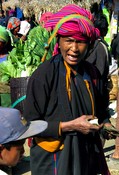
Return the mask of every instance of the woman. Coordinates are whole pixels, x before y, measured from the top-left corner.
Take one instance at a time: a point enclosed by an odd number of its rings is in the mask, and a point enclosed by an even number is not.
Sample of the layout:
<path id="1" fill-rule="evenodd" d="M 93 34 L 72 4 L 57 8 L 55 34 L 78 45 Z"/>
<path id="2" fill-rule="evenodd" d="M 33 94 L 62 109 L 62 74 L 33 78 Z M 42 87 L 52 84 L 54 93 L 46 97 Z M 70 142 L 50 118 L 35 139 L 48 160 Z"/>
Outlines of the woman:
<path id="1" fill-rule="evenodd" d="M 10 40 L 9 34 L 5 27 L 4 27 L 0 25 L 0 64 L 5 61 L 7 60 L 8 53 L 10 50 L 11 45 Z M 10 89 L 9 84 L 8 86 L 8 82 L 3 83 L 3 79 L 2 81 L 0 76 L 0 106 L 5 106 L 7 107 L 11 105 Z"/>
<path id="2" fill-rule="evenodd" d="M 110 175 L 104 156 L 101 141 L 99 135 L 99 131 L 103 125 L 110 126 L 109 116 L 107 108 L 103 102 L 103 96 L 100 97 L 100 92 L 96 85 L 98 79 L 98 75 L 95 68 L 89 63 L 84 61 L 90 44 L 98 37 L 99 31 L 93 25 L 93 17 L 90 12 L 76 5 L 67 5 L 58 12 L 52 15 L 52 18 L 45 24 L 45 28 L 53 30 L 52 37 L 48 40 L 49 44 L 53 37 L 57 35 L 57 43 L 54 49 L 54 56 L 49 60 L 40 65 L 38 69 L 33 74 L 30 79 L 28 84 L 26 101 L 24 114 L 26 119 L 30 121 L 38 119 L 41 120 L 46 120 L 48 123 L 48 128 L 33 140 L 33 144 L 31 147 L 31 167 L 32 175 L 43 175 L 95 175 L 97 174 Z M 99 121 L 99 125 L 95 125 L 90 123 L 91 118 L 92 120 L 96 116 Z M 45 58 L 47 50 L 43 58 Z"/>
<path id="3" fill-rule="evenodd" d="M 5 61 L 7 58 L 8 53 L 10 46 L 9 47 L 10 43 L 10 40 L 9 33 L 6 29 L 6 28 L 0 25 L 0 62 Z"/>
<path id="4" fill-rule="evenodd" d="M 16 43 L 19 39 L 18 33 L 20 29 L 20 25 L 21 23 L 20 19 L 19 19 L 15 17 L 10 17 L 8 21 L 7 28 L 11 33 L 11 41 L 13 46 L 15 42 Z"/>

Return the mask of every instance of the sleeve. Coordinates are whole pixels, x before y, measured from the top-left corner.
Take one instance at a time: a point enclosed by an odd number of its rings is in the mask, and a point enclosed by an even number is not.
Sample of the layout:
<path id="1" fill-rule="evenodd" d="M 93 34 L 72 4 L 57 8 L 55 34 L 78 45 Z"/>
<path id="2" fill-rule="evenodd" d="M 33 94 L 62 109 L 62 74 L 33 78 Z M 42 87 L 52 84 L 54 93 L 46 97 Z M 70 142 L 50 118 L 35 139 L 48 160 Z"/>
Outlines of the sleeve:
<path id="1" fill-rule="evenodd" d="M 48 103 L 50 96 L 51 85 L 53 82 L 53 77 L 54 73 L 53 68 L 50 64 L 50 70 L 49 68 L 45 66 L 41 66 L 38 70 L 36 70 L 29 80 L 27 88 L 26 98 L 25 103 L 24 116 L 27 121 L 40 120 L 47 120 L 45 119 L 45 115 L 47 108 Z M 48 123 L 48 128 L 43 132 L 40 135 L 44 137 L 59 137 L 59 128 L 60 122 L 58 121 L 50 120 L 52 121 L 47 121 Z"/>

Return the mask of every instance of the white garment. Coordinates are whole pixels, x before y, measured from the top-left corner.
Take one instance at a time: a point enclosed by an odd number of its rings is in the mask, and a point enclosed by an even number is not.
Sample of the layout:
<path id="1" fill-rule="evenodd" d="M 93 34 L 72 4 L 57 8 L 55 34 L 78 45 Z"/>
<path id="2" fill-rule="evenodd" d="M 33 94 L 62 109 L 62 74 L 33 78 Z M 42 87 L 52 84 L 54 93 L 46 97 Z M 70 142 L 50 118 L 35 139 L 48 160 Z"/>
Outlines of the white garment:
<path id="1" fill-rule="evenodd" d="M 7 174 L 1 170 L 0 171 L 0 175 L 9 175 Z"/>
<path id="2" fill-rule="evenodd" d="M 25 20 L 23 21 L 21 21 L 20 28 L 19 32 L 18 33 L 23 35 L 26 36 L 29 31 L 31 26 L 30 23 Z"/>

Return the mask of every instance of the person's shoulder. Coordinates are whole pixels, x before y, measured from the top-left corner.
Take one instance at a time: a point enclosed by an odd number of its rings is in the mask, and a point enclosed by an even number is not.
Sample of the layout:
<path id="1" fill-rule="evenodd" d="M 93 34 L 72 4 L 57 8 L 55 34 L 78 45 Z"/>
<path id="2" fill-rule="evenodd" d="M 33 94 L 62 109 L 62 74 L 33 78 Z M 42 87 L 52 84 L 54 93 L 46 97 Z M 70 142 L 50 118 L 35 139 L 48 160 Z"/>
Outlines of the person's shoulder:
<path id="1" fill-rule="evenodd" d="M 100 77 L 100 73 L 96 66 L 89 62 L 85 61 L 84 64 L 86 72 L 89 74 L 92 79 L 98 79 Z"/>
<path id="2" fill-rule="evenodd" d="M 45 74 L 43 75 L 49 74 L 49 73 L 54 71 L 57 70 L 57 69 L 59 66 L 61 60 L 61 56 L 59 55 L 57 55 L 52 57 L 48 60 L 47 60 L 40 64 L 38 68 L 34 71 L 33 75 L 35 76 L 41 74 Z"/>
<path id="3" fill-rule="evenodd" d="M 103 54 L 105 52 L 107 55 L 108 49 L 108 45 L 104 39 L 99 39 L 98 42 L 97 49 L 100 53 L 100 50 Z"/>

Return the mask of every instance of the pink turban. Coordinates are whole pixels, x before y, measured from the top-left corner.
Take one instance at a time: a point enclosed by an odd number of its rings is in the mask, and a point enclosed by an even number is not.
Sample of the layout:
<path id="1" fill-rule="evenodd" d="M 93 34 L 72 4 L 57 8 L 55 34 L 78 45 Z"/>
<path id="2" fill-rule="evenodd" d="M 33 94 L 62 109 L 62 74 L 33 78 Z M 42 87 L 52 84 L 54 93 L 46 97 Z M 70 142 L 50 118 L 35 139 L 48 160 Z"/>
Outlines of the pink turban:
<path id="1" fill-rule="evenodd" d="M 69 4 L 71 5 L 67 5 L 60 10 L 56 13 L 52 15 L 52 18 L 46 22 L 44 27 L 48 30 L 52 30 L 52 34 L 48 41 L 48 47 L 52 40 L 56 35 L 65 36 L 70 36 L 78 40 L 89 42 L 91 41 L 92 42 L 101 35 L 98 29 L 94 27 L 93 22 L 94 22 L 94 18 L 92 14 L 87 10 L 83 8 L 73 4 Z M 58 43 L 56 43 L 54 50 L 53 55 L 58 54 Z M 44 60 L 44 57 L 43 58 Z"/>
<path id="2" fill-rule="evenodd" d="M 98 29 L 94 27 L 93 23 L 94 21 L 92 14 L 87 10 L 86 10 L 83 8 L 73 4 L 63 7 L 60 11 L 56 12 L 58 13 L 53 14 L 51 19 L 45 23 L 45 28 L 49 29 L 54 30 L 55 26 L 57 29 L 55 30 L 57 30 L 56 33 L 63 36 L 71 36 L 77 39 L 87 41 L 92 41 L 96 39 L 100 34 Z M 59 21 L 59 25 L 58 23 Z M 57 24 L 57 27 L 56 26 Z"/>
<path id="3" fill-rule="evenodd" d="M 40 20 L 40 22 L 44 22 L 44 24 L 49 20 L 53 13 L 49 12 L 46 12 L 42 14 Z"/>

